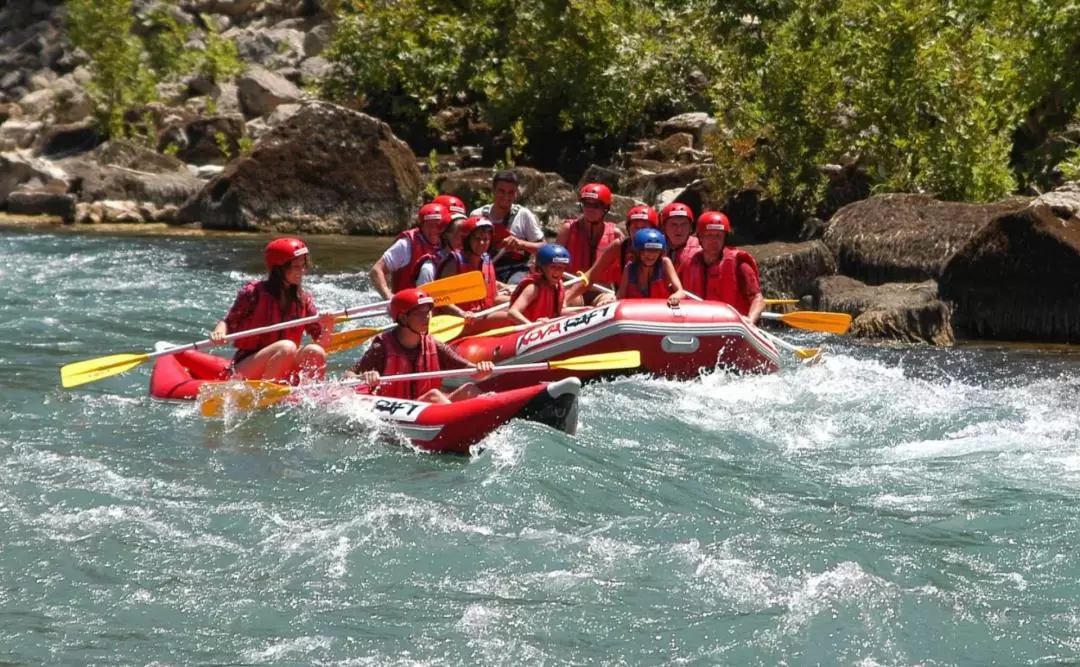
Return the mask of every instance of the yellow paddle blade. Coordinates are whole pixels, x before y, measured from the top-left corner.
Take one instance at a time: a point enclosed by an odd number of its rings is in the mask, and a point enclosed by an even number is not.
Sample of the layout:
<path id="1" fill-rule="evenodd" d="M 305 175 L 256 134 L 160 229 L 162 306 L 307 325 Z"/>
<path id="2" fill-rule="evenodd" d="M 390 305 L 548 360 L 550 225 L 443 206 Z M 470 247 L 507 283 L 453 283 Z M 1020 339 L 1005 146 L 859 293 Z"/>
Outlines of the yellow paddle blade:
<path id="1" fill-rule="evenodd" d="M 800 302 L 796 299 L 785 299 L 778 298 L 774 299 L 765 299 L 764 301 L 766 305 L 794 305 Z"/>
<path id="2" fill-rule="evenodd" d="M 499 336 L 519 331 L 529 327 L 535 326 L 535 324 L 532 323 L 528 324 L 522 324 L 503 327 L 490 330 L 476 334 L 477 337 L 488 337 Z"/>
<path id="3" fill-rule="evenodd" d="M 795 351 L 796 357 L 801 360 L 807 365 L 815 365 L 825 360 L 821 350 L 817 348 L 800 348 Z"/>
<path id="4" fill-rule="evenodd" d="M 447 342 L 456 338 L 464 330 L 465 320 L 462 318 L 450 315 L 437 315 L 431 319 L 429 327 L 429 334 L 441 342 Z"/>
<path id="5" fill-rule="evenodd" d="M 198 397 L 200 412 L 204 417 L 220 417 L 226 410 L 247 411 L 267 407 L 278 402 L 292 393 L 293 387 L 266 380 L 249 380 L 236 382 L 205 383 L 200 388 Z"/>
<path id="6" fill-rule="evenodd" d="M 122 373 L 136 367 L 149 359 L 150 354 L 119 354 L 73 363 L 61 367 L 61 380 L 63 388 L 68 388 L 91 382 Z"/>
<path id="7" fill-rule="evenodd" d="M 330 343 L 326 351 L 331 354 L 354 348 L 364 343 L 385 330 L 381 328 L 357 328 L 332 334 Z"/>
<path id="8" fill-rule="evenodd" d="M 581 356 L 567 359 L 548 362 L 551 369 L 575 370 L 580 371 L 596 371 L 626 369 L 639 367 L 641 363 L 640 352 L 635 350 L 624 351 Z"/>
<path id="9" fill-rule="evenodd" d="M 483 274 L 479 271 L 469 271 L 469 272 L 456 275 L 430 282 L 419 288 L 433 298 L 437 307 L 484 299 L 487 295 L 487 288 L 483 278 Z"/>
<path id="10" fill-rule="evenodd" d="M 790 313 L 782 314 L 778 319 L 788 325 L 797 328 L 837 334 L 845 334 L 850 327 L 852 320 L 851 315 L 844 313 L 818 312 L 812 311 L 798 311 Z"/>

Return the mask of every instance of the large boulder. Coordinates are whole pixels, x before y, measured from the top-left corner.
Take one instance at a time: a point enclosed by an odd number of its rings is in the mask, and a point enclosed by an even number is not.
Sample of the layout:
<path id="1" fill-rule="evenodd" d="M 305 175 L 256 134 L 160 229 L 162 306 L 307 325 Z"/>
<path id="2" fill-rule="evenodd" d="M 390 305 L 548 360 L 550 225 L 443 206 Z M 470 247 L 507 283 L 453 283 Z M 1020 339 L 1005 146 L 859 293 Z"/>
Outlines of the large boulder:
<path id="1" fill-rule="evenodd" d="M 325 233 L 390 234 L 406 228 L 411 224 L 422 187 L 420 174 L 411 148 L 395 136 L 387 124 L 365 114 L 324 102 L 308 102 L 256 143 L 250 156 L 233 161 L 182 208 L 177 222 L 201 222 L 205 228 L 254 230 L 267 229 Z"/>
<path id="2" fill-rule="evenodd" d="M 871 284 L 891 282 L 915 282 L 938 278 L 947 260 L 995 216 L 1024 208 L 1030 200 L 1015 198 L 992 204 L 971 204 L 938 201 L 926 195 L 910 194 L 890 194 L 876 196 L 841 208 L 830 221 L 822 239 L 836 256 L 839 272 Z"/>
<path id="3" fill-rule="evenodd" d="M 160 205 L 182 203 L 199 191 L 204 183 L 189 171 L 184 163 L 174 158 L 122 141 L 111 141 L 89 152 L 59 161 L 60 165 L 76 179 L 73 189 L 83 203 L 104 200 L 132 200 Z"/>
<path id="4" fill-rule="evenodd" d="M 835 262 L 827 247 L 818 240 L 804 243 L 771 243 L 753 246 L 747 246 L 743 248 L 752 254 L 757 262 L 760 274 L 762 292 L 768 297 L 798 297 L 811 291 L 814 287 L 817 278 L 835 273 Z"/>
<path id="5" fill-rule="evenodd" d="M 978 232 L 950 260 L 943 271 L 940 283 L 941 296 L 952 303 L 956 329 L 965 335 L 973 338 L 1075 343 L 1080 342 L 1080 301 L 1076 298 L 1080 288 L 1080 220 L 1075 214 L 1063 220 L 1049 205 L 1041 204 L 997 217 Z"/>
<path id="6" fill-rule="evenodd" d="M 898 340 L 909 343 L 927 343 L 935 345 L 952 345 L 954 340 L 949 307 L 937 297 L 938 286 L 932 279 L 921 283 L 891 283 L 872 287 L 850 277 L 836 275 L 819 278 L 812 291 L 813 304 L 816 309 L 851 314 L 854 319 L 849 333 L 856 337 Z"/>

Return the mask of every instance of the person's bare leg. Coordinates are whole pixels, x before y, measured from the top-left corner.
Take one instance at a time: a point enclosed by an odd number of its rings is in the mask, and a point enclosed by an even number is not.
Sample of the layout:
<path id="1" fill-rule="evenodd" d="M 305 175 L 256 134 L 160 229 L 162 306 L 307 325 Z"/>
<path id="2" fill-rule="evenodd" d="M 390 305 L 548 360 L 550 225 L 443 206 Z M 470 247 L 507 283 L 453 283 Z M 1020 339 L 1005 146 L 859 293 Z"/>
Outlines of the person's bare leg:
<path id="1" fill-rule="evenodd" d="M 426 402 L 434 404 L 447 404 L 452 401 L 439 389 L 432 389 L 415 399 L 422 402 Z"/>
<path id="2" fill-rule="evenodd" d="M 289 340 L 279 340 L 241 361 L 235 368 L 234 377 L 249 379 L 283 380 L 291 373 L 297 353 L 296 344 Z"/>
<path id="3" fill-rule="evenodd" d="M 454 402 L 474 398 L 484 393 L 473 383 L 467 383 L 458 388 L 449 395 L 449 402 Z"/>
<path id="4" fill-rule="evenodd" d="M 301 348 L 296 355 L 294 370 L 301 377 L 301 382 L 313 380 L 321 380 L 325 377 L 326 365 L 326 352 L 320 345 L 312 343 Z"/>

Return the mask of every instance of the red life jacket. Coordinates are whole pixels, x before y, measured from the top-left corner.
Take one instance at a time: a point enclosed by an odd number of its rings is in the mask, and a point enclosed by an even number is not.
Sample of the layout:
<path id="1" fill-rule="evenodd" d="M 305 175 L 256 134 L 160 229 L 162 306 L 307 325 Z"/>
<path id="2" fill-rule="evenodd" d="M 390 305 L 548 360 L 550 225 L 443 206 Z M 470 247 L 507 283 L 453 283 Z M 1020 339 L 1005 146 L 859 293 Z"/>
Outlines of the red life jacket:
<path id="1" fill-rule="evenodd" d="M 683 283 L 684 289 L 701 297 L 708 301 L 721 301 L 732 306 L 743 315 L 749 315 L 750 301 L 744 294 L 739 283 L 739 266 L 747 262 L 757 274 L 758 268 L 751 253 L 727 245 L 723 250 L 720 260 L 711 266 L 705 266 L 703 252 L 696 253 L 680 272 L 680 278 Z"/>
<path id="2" fill-rule="evenodd" d="M 564 288 L 561 283 L 557 287 L 552 287 L 541 273 L 531 272 L 516 286 L 509 303 L 513 304 L 523 290 L 529 285 L 536 285 L 537 289 L 536 294 L 532 302 L 522 313 L 528 320 L 535 321 L 541 318 L 549 318 L 558 317 L 561 313 L 564 296 Z"/>
<path id="3" fill-rule="evenodd" d="M 400 233 L 397 239 L 405 238 L 409 241 L 411 250 L 411 258 L 409 263 L 393 272 L 391 276 L 391 290 L 396 293 L 402 290 L 416 287 L 416 280 L 422 263 L 429 257 L 434 256 L 439 248 L 427 242 L 417 226 Z"/>
<path id="4" fill-rule="evenodd" d="M 476 312 L 493 306 L 496 298 L 497 282 L 494 266 L 491 261 L 488 253 L 483 253 L 480 270 L 483 276 L 487 292 L 483 300 L 461 303 L 457 304 L 458 308 L 467 312 Z M 445 257 L 437 268 L 436 277 L 442 276 L 443 268 L 450 262 L 456 262 L 457 275 L 478 270 L 471 266 L 464 257 L 464 253 L 460 251 L 454 251 Z"/>
<path id="5" fill-rule="evenodd" d="M 501 250 L 504 242 L 511 234 L 510 229 L 520 210 L 520 205 L 514 204 L 502 223 L 493 221 L 492 237 L 489 252 L 494 254 Z M 507 251 L 499 261 L 500 265 L 511 263 L 522 263 L 528 259 L 528 254 L 524 253 Z M 480 209 L 480 215 L 489 219 L 493 205 L 487 204 Z"/>
<path id="6" fill-rule="evenodd" d="M 419 354 L 414 365 L 407 353 L 398 340 L 392 328 L 378 337 L 386 352 L 386 364 L 380 375 L 396 375 L 440 370 L 436 341 L 429 334 L 421 337 Z M 413 400 L 430 390 L 441 386 L 440 379 L 428 379 L 409 382 L 397 382 L 381 385 L 376 390 L 377 395 Z"/>
<path id="7" fill-rule="evenodd" d="M 637 283 L 637 271 L 646 268 L 635 260 L 629 266 L 628 281 L 625 298 L 655 298 L 666 299 L 674 292 L 669 287 L 663 272 L 663 268 L 659 261 L 655 265 L 649 283 L 648 293 L 643 293 Z"/>
<path id="8" fill-rule="evenodd" d="M 668 254 L 674 265 L 677 272 L 701 247 L 699 241 L 696 236 L 691 235 L 684 246 L 677 251 L 671 249 Z"/>
<path id="9" fill-rule="evenodd" d="M 566 247 L 570 254 L 571 260 L 568 270 L 575 274 L 582 271 L 587 271 L 610 244 L 618 242 L 619 238 L 615 224 L 607 221 L 603 222 L 603 231 L 595 247 L 591 245 L 586 221 L 582 216 L 570 222 L 569 235 Z M 621 278 L 621 267 L 610 266 L 600 275 L 593 277 L 593 282 L 605 284 L 618 283 Z"/>
<path id="10" fill-rule="evenodd" d="M 299 301 L 290 303 L 289 307 L 283 313 L 279 301 L 269 292 L 267 280 L 250 282 L 242 291 L 253 287 L 256 295 L 256 305 L 251 314 L 238 325 L 236 331 L 242 331 L 280 323 L 317 314 L 311 295 L 301 289 Z M 295 327 L 234 340 L 233 344 L 238 350 L 254 352 L 283 339 L 290 340 L 299 346 L 306 326 L 302 325 Z"/>

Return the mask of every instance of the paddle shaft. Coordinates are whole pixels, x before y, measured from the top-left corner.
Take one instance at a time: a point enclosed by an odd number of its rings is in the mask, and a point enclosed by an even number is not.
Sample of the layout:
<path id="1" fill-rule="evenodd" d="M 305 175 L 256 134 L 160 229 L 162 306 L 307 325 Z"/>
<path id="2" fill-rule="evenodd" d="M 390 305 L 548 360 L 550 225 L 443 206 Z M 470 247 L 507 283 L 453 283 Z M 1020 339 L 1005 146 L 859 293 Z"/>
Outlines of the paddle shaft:
<path id="1" fill-rule="evenodd" d="M 478 371 L 474 368 L 455 369 L 404 374 L 380 377 L 380 384 L 430 379 L 474 376 Z M 495 366 L 492 375 L 510 372 L 522 372 L 546 370 L 550 367 L 549 362 L 534 362 L 536 363 L 519 364 L 503 366 Z M 362 377 L 341 382 L 329 383 L 322 386 L 337 387 L 347 387 L 368 384 Z M 312 385 L 302 388 L 306 391 L 317 389 L 319 385 Z"/>

